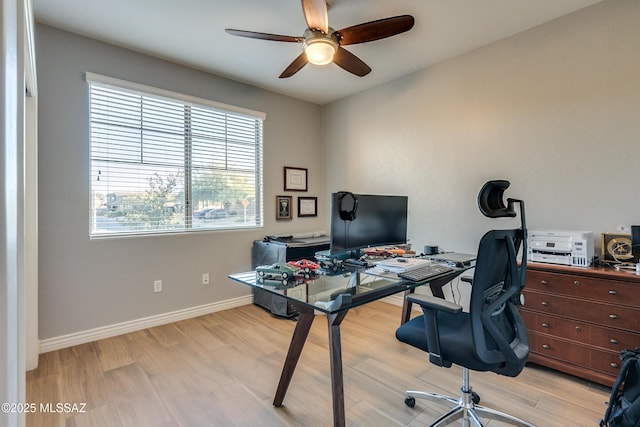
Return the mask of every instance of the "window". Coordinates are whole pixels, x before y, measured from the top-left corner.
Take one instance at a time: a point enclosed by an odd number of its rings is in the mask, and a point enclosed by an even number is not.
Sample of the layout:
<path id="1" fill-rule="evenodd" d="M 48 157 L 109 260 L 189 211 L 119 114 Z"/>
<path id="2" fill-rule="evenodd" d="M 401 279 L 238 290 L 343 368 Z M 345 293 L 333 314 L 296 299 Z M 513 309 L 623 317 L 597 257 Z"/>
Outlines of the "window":
<path id="1" fill-rule="evenodd" d="M 90 152 L 91 162 L 90 237 L 258 227 L 262 225 L 262 125 L 264 114 L 88 73 L 90 97 Z"/>

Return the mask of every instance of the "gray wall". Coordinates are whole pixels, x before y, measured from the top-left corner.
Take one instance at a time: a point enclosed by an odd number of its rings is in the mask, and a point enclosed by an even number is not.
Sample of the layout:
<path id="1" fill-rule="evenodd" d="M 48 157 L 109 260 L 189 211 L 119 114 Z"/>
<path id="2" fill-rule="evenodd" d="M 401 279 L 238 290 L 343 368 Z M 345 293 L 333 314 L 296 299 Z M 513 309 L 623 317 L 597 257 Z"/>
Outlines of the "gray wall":
<path id="1" fill-rule="evenodd" d="M 296 199 L 297 195 L 318 196 L 320 205 L 327 202 L 320 148 L 320 112 L 318 106 L 143 55 L 39 24 L 36 29 L 40 103 L 39 108 L 39 337 L 44 339 L 247 295 L 248 289 L 227 279 L 227 274 L 250 269 L 250 250 L 253 239 L 263 239 L 263 235 L 324 230 L 327 210 L 323 208 L 317 218 L 297 218 L 284 222 L 275 222 L 275 196 L 283 193 L 283 165 L 309 169 L 309 191 L 305 193 L 288 193 Z M 265 228 L 238 232 L 226 231 L 181 235 L 95 240 L 89 241 L 89 160 L 88 95 L 84 71 L 91 72 L 265 112 L 267 116 L 264 126 L 264 188 Z M 154 279 L 163 279 L 164 292 L 152 293 Z M 207 286 L 200 285 L 201 273 L 210 272 L 211 283 Z"/>
<path id="2" fill-rule="evenodd" d="M 504 178 L 512 181 L 508 196 L 525 198 L 530 228 L 586 229 L 596 232 L 615 231 L 618 224 L 640 224 L 640 54 L 640 0 L 609 0 L 362 93 L 324 106 L 322 113 L 328 191 L 345 190 L 409 195 L 409 234 L 418 249 L 428 242 L 450 250 L 473 251 L 485 229 L 509 224 L 508 220 L 488 220 L 480 214 L 475 204 L 478 190 L 487 179 Z"/>

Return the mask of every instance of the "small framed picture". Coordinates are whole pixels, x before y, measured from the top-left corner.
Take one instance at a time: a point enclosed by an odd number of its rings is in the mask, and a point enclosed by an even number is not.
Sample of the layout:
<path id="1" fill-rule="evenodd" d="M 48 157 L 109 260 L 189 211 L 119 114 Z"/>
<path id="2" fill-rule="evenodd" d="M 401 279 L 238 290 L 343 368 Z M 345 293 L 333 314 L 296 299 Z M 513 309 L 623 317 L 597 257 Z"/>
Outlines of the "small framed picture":
<path id="1" fill-rule="evenodd" d="M 298 197 L 298 217 L 317 217 L 317 197 Z"/>
<path id="2" fill-rule="evenodd" d="M 298 168 L 284 166 L 284 191 L 307 191 L 307 178 L 308 170 L 305 168 Z"/>
<path id="3" fill-rule="evenodd" d="M 276 198 L 276 220 L 292 220 L 292 196 L 277 195 Z"/>

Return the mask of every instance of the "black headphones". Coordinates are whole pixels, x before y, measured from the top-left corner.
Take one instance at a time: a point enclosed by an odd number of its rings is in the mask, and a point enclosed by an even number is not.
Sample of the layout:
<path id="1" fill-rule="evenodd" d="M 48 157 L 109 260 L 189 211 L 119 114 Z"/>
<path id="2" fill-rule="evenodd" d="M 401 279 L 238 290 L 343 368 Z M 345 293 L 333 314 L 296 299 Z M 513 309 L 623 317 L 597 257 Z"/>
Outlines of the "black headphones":
<path id="1" fill-rule="evenodd" d="M 343 191 L 338 193 L 340 196 L 338 201 L 340 218 L 345 221 L 352 221 L 356 219 L 356 213 L 358 205 L 358 198 L 354 194 L 350 192 L 345 192 Z M 343 202 L 346 197 L 351 197 L 353 206 L 350 210 L 343 209 Z"/>

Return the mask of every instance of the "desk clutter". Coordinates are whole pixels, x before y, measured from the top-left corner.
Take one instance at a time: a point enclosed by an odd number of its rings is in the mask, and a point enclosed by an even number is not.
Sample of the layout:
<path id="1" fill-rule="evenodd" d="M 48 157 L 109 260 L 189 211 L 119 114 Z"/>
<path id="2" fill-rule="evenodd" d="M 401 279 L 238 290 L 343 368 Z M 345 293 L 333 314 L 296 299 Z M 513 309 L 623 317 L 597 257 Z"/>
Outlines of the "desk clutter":
<path id="1" fill-rule="evenodd" d="M 410 248 L 410 244 L 401 247 L 393 246 L 368 248 L 355 252 L 351 251 L 338 253 L 331 253 L 329 249 L 316 252 L 314 261 L 306 259 L 255 266 L 257 284 L 269 283 L 278 286 L 283 289 L 296 286 L 315 279 L 321 275 L 337 275 L 358 272 L 397 278 L 413 281 L 423 281 L 444 273 L 452 272 L 454 268 L 473 267 L 475 260 L 475 256 L 470 254 L 450 253 L 427 255 L 416 255 Z"/>

